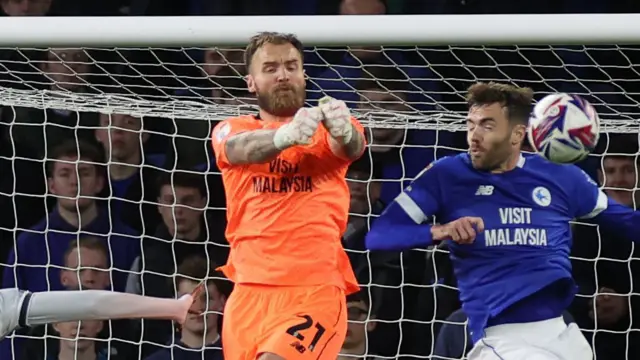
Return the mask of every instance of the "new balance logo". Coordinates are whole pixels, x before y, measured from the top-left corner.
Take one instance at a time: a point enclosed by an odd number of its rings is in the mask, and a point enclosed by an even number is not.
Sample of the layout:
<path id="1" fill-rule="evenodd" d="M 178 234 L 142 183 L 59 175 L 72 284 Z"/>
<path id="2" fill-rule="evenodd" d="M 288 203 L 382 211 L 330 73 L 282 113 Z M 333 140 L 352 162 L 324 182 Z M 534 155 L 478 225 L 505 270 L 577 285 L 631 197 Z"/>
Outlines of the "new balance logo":
<path id="1" fill-rule="evenodd" d="M 481 185 L 477 190 L 475 194 L 475 195 L 486 196 L 492 195 L 494 188 L 494 186 L 488 185 Z"/>

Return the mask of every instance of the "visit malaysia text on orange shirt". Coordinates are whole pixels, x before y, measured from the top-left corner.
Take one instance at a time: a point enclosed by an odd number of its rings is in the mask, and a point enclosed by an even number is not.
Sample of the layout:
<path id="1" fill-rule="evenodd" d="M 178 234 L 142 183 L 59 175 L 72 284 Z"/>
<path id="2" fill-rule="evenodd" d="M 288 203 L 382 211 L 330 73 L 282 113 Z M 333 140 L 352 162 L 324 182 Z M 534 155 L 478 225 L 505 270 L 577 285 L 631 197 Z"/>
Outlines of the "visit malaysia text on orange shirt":
<path id="1" fill-rule="evenodd" d="M 231 165 L 228 161 L 225 149 L 226 140 L 239 133 L 259 129 L 276 129 L 284 123 L 262 121 L 253 116 L 242 116 L 224 121 L 217 125 L 212 134 L 212 142 L 217 164 L 221 171 L 227 200 L 227 223 L 226 235 L 231 247 L 229 260 L 222 270 L 233 282 L 293 286 L 332 284 L 340 287 L 349 293 L 359 290 L 348 258 L 341 244 L 341 238 L 347 226 L 350 196 L 345 177 L 350 161 L 333 154 L 329 146 L 329 133 L 321 124 L 309 145 L 291 147 L 281 152 L 276 159 L 264 164 Z M 363 129 L 356 119 L 351 120 L 361 134 Z"/>

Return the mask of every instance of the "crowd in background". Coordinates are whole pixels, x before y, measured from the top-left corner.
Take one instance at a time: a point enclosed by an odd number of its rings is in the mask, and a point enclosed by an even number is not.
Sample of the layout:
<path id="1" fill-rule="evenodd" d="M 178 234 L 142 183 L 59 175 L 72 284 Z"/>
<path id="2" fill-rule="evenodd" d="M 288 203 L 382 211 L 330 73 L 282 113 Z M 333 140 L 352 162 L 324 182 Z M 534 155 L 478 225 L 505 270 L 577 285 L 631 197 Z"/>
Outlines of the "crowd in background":
<path id="1" fill-rule="evenodd" d="M 208 139 L 215 122 L 190 119 L 140 118 L 121 113 L 107 114 L 9 106 L 0 108 L 0 246 L 3 288 L 17 287 L 24 290 L 103 289 L 170 298 L 190 292 L 202 279 L 208 279 L 206 296 L 195 303 L 210 312 L 204 317 L 190 316 L 179 330 L 169 321 L 92 321 L 56 324 L 21 331 L 0 343 L 0 359 L 222 359 L 219 331 L 225 302 L 233 287 L 215 268 L 226 261 L 229 249 L 225 237 L 225 197 Z M 349 329 L 340 358 L 404 358 L 461 359 L 471 347 L 446 248 L 380 253 L 364 252 L 363 239 L 372 221 L 419 172 L 437 158 L 465 151 L 464 132 L 375 128 L 366 130 L 370 145 L 363 158 L 352 165 L 347 175 L 351 195 L 350 220 L 343 241 L 363 290 L 348 298 Z M 311 105 L 326 94 L 346 101 L 355 109 L 417 114 L 464 111 L 464 90 L 475 81 L 509 81 L 542 94 L 558 91 L 579 93 L 595 104 L 603 119 L 631 120 L 638 110 L 640 47 L 574 46 L 554 47 L 415 47 L 309 48 L 305 55 L 308 100 Z M 24 90 L 50 90 L 97 96 L 112 93 L 159 101 L 178 99 L 237 106 L 256 104 L 244 83 L 243 48 L 210 48 L 202 49 L 0 49 L 0 87 Z M 560 13 L 637 12 L 640 6 L 636 1 L 539 0 L 534 2 L 499 0 L 188 0 L 182 1 L 154 0 L 0 0 L 0 10 L 7 16 L 299 15 Z M 573 266 L 580 293 L 565 315 L 567 321 L 576 321 L 594 347 L 597 360 L 640 358 L 640 255 L 631 243 L 584 223 L 574 226 Z M 616 200 L 635 209 L 638 184 L 638 136 L 606 136 L 594 156 L 580 165 Z"/>

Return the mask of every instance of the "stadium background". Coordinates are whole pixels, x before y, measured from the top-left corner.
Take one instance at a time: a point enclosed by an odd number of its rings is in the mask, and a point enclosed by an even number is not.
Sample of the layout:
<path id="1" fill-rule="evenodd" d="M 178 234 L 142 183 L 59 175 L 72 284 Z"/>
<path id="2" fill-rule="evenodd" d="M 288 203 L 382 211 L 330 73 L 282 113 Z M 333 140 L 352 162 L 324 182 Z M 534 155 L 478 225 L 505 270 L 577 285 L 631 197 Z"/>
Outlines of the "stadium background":
<path id="1" fill-rule="evenodd" d="M 67 289 L 106 289 L 172 297 L 203 277 L 216 278 L 208 301 L 211 311 L 220 310 L 231 285 L 210 269 L 226 260 L 224 195 L 207 139 L 215 122 L 180 118 L 135 118 L 123 113 L 109 115 L 52 108 L 5 106 L 0 109 L 0 242 L 3 272 L 2 286 L 39 291 Z M 506 81 L 533 88 L 539 95 L 559 91 L 579 93 L 595 104 L 603 119 L 634 121 L 639 93 L 638 46 L 584 45 L 563 46 L 307 48 L 305 57 L 310 104 L 325 94 L 344 100 L 359 110 L 425 117 L 440 113 L 464 111 L 464 90 L 475 81 Z M 343 240 L 364 290 L 349 300 L 350 332 L 343 349 L 344 357 L 425 358 L 461 358 L 469 345 L 446 249 L 370 254 L 363 251 L 363 239 L 369 225 L 402 188 L 434 159 L 465 150 L 464 133 L 434 129 L 370 129 L 371 145 L 364 158 L 353 165 L 348 175 L 352 195 L 350 224 Z M 112 94 L 153 101 L 190 100 L 249 112 L 253 101 L 243 85 L 242 48 L 212 48 L 86 48 L 0 49 L 0 85 L 4 96 L 14 90 L 97 98 Z M 531 3 L 502 0 L 325 0 L 186 0 L 182 2 L 163 0 L 0 0 L 4 16 L 314 15 L 409 14 L 633 13 L 640 10 L 638 2 L 623 0 L 539 0 Z M 574 236 L 574 271 L 581 293 L 565 316 L 575 319 L 595 348 L 597 359 L 633 359 L 640 356 L 640 309 L 637 296 L 638 254 L 633 246 L 592 227 L 578 224 Z M 216 328 L 221 320 L 212 314 L 204 324 L 195 322 L 176 333 L 170 323 L 158 321 L 120 321 L 50 326 L 23 331 L 0 343 L 0 358 L 5 359 L 211 359 L 221 358 Z M 636 207 L 638 135 L 605 135 L 597 153 L 580 165 L 606 188 L 623 189 L 606 191 L 630 206 Z M 619 294 L 610 309 L 595 309 L 593 302 L 595 292 L 605 290 Z M 78 156 L 97 165 L 52 165 L 51 160 L 77 160 Z M 64 199 L 77 191 L 76 171 L 80 173 L 81 200 Z"/>

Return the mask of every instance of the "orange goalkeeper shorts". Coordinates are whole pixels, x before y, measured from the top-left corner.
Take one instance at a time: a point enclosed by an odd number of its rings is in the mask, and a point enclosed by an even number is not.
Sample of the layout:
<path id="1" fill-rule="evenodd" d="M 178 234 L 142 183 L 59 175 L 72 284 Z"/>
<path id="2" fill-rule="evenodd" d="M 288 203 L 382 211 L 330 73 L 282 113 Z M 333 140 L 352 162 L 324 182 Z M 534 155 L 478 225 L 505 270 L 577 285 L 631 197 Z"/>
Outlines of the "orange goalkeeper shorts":
<path id="1" fill-rule="evenodd" d="M 346 299 L 343 290 L 333 286 L 319 286 L 289 287 L 237 284 L 227 302 L 224 311 L 222 335 L 222 346 L 225 360 L 254 360 L 264 353 L 272 353 L 289 360 L 336 360 L 345 339 L 347 327 Z"/>

